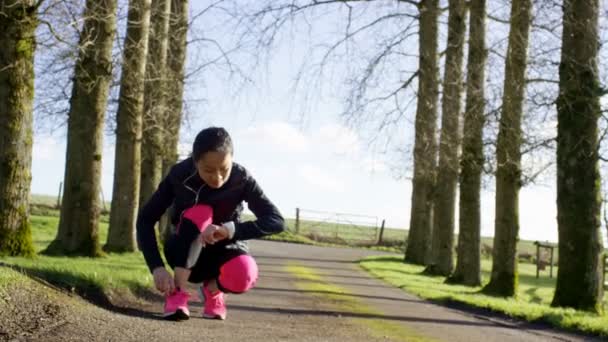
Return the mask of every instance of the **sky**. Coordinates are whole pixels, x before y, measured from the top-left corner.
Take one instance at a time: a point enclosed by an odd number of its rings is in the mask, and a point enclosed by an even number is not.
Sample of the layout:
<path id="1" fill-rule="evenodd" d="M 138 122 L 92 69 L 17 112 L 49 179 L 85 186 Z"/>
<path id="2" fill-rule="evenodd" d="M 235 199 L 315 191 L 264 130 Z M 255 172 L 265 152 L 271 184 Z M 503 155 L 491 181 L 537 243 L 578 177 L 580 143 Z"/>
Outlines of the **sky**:
<path id="1" fill-rule="evenodd" d="M 273 54 L 272 61 L 254 87 L 247 88 L 237 97 L 232 96 L 233 85 L 229 79 L 211 75 L 202 83 L 191 83 L 189 97 L 205 99 L 204 104 L 190 107 L 191 115 L 180 136 L 180 152 L 186 155 L 197 132 L 208 126 L 224 126 L 232 136 L 235 147 L 234 160 L 249 169 L 270 199 L 275 203 L 286 217 L 294 217 L 296 208 L 363 215 L 385 219 L 388 227 L 407 228 L 410 214 L 411 180 L 406 177 L 395 177 L 395 154 L 388 155 L 379 152 L 369 144 L 368 133 L 346 125 L 341 117 L 342 99 L 334 95 L 320 95 L 302 116 L 302 103 L 294 103 L 293 84 L 297 71 L 294 55 L 302 52 L 290 44 L 278 48 Z M 556 199 L 554 180 L 550 176 L 545 183 L 523 188 L 520 195 L 520 239 L 557 242 Z M 64 174 L 65 154 L 65 131 L 59 129 L 52 132 L 38 130 L 34 139 L 31 192 L 35 194 L 57 195 Z M 107 202 L 111 199 L 115 147 L 111 137 L 106 136 L 104 144 L 102 181 L 103 195 Z M 482 192 L 482 236 L 494 236 L 494 194 L 491 185 Z M 195 58 L 196 51 L 189 51 L 189 63 Z M 404 156 L 403 166 L 411 168 L 406 162 L 412 156 Z M 406 135 L 411 136 L 414 127 L 410 124 Z"/>

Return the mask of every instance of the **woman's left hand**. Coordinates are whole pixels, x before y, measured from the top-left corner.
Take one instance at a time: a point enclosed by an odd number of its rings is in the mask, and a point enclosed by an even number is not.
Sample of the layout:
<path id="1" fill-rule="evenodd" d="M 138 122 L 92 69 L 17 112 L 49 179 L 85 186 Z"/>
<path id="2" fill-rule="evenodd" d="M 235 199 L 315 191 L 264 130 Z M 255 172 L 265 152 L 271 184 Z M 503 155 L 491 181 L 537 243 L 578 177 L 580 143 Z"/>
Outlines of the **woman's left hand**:
<path id="1" fill-rule="evenodd" d="M 204 245 L 208 245 L 206 244 L 212 245 L 219 241 L 229 238 L 229 233 L 226 227 L 211 224 L 205 228 L 200 237 Z"/>

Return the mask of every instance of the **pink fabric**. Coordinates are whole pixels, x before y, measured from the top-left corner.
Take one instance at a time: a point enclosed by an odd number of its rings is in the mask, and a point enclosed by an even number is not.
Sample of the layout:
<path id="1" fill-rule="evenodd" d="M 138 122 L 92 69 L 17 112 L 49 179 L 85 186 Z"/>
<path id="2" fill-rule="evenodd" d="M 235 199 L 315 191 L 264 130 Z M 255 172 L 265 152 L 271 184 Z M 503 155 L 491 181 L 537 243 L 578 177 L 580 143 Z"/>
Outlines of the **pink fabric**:
<path id="1" fill-rule="evenodd" d="M 258 267 L 254 259 L 249 255 L 241 255 L 230 260 L 221 266 L 220 271 L 220 275 L 218 280 L 222 287 L 231 292 L 238 293 L 246 292 L 254 286 L 258 277 Z"/>
<path id="2" fill-rule="evenodd" d="M 189 219 L 193 223 L 194 223 L 201 233 L 206 227 L 212 223 L 213 216 L 213 212 L 211 207 L 207 205 L 198 204 L 184 211 L 183 218 Z"/>

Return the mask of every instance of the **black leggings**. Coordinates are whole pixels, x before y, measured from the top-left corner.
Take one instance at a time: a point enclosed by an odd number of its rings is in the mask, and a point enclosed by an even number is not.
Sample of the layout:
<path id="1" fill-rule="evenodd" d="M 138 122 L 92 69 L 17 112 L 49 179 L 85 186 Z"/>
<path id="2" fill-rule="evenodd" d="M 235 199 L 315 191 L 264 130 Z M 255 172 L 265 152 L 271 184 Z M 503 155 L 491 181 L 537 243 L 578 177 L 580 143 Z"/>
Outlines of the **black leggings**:
<path id="1" fill-rule="evenodd" d="M 200 256 L 195 264 L 191 269 L 191 273 L 188 281 L 194 283 L 200 283 L 208 280 L 215 279 L 219 276 L 221 266 L 232 259 L 241 255 L 249 255 L 246 245 L 242 243 L 221 243 L 214 245 L 208 246 L 202 249 Z M 181 234 L 172 234 L 165 244 L 164 252 L 167 261 L 172 269 L 176 267 L 181 267 L 185 268 L 185 255 L 187 255 L 191 242 L 184 243 Z"/>

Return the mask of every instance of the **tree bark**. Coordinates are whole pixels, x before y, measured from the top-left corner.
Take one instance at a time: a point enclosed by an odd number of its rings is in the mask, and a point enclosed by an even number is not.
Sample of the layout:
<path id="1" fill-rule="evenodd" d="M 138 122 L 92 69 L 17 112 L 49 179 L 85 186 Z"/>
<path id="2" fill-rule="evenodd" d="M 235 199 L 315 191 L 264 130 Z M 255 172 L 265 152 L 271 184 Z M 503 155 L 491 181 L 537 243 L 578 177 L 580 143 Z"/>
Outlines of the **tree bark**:
<path id="1" fill-rule="evenodd" d="M 163 174 L 163 115 L 168 109 L 166 105 L 167 87 L 167 56 L 169 23 L 171 4 L 171 0 L 152 0 L 152 8 L 145 82 L 144 99 L 144 110 L 142 134 L 142 154 L 140 190 L 139 204 L 144 204 L 151 196 L 160 182 Z"/>
<path id="2" fill-rule="evenodd" d="M 516 248 L 519 229 L 519 193 L 521 186 L 521 125 L 524 94 L 526 84 L 525 80 L 528 40 L 531 18 L 532 7 L 531 0 L 513 0 L 512 5 L 508 49 L 506 61 L 502 112 L 500 119 L 497 149 L 496 200 L 495 234 L 493 246 L 493 255 L 492 272 L 490 281 L 484 288 L 485 293 L 507 297 L 516 295 L 518 284 Z"/>
<path id="3" fill-rule="evenodd" d="M 574 1 L 566 0 L 563 7 L 563 31 L 561 60 L 559 72 L 560 77 L 558 101 L 557 193 L 559 242 L 558 250 L 559 262 L 556 289 L 552 305 L 592 311 L 598 313 L 602 311 L 602 297 L 603 293 L 601 257 L 603 251 L 600 229 L 600 187 L 601 181 L 598 164 L 599 157 L 598 122 L 600 115 L 600 86 L 598 78 L 598 20 L 599 4 L 597 0 Z"/>
<path id="4" fill-rule="evenodd" d="M 167 134 L 164 141 L 166 148 L 164 155 L 163 168 L 164 175 L 178 161 L 178 147 L 183 107 L 184 83 L 187 39 L 188 23 L 188 0 L 172 0 L 171 11 L 170 29 L 168 60 L 168 71 L 171 82 L 170 92 L 168 92 L 167 103 L 168 108 L 165 128 Z"/>
<path id="5" fill-rule="evenodd" d="M 34 69 L 35 31 L 38 24 L 35 1 L 4 0 L 0 2 L 0 73 L 0 133 L 0 255 L 19 256 L 33 256 L 34 250 L 29 219 L 29 200 L 31 180 L 31 171 L 33 128 Z"/>
<path id="6" fill-rule="evenodd" d="M 167 108 L 165 120 L 165 127 L 163 143 L 165 148 L 163 152 L 163 175 L 167 174 L 172 166 L 177 162 L 179 157 L 178 152 L 179 137 L 181 125 L 183 108 L 184 85 L 187 42 L 188 20 L 188 13 L 189 5 L 188 0 L 172 0 L 171 8 L 169 46 L 167 61 L 168 70 L 167 71 L 171 86 L 167 94 Z M 170 232 L 168 228 L 169 223 L 168 216 L 164 215 L 159 224 L 163 241 L 167 238 Z"/>
<path id="7" fill-rule="evenodd" d="M 116 0 L 87 0 L 84 15 L 84 21 L 79 44 L 80 48 L 75 73 L 68 117 L 68 132 L 63 200 L 60 217 L 59 229 L 56 237 L 45 251 L 50 254 L 73 254 L 96 256 L 101 254 L 98 236 L 98 228 L 100 209 L 100 185 L 102 161 L 103 135 L 103 126 L 110 84 L 112 80 L 112 49 L 116 26 Z"/>
<path id="8" fill-rule="evenodd" d="M 437 117 L 438 79 L 437 33 L 438 27 L 438 0 L 422 0 L 419 5 L 420 13 L 419 46 L 419 85 L 415 126 L 414 165 L 413 186 L 411 204 L 410 228 L 405 256 L 405 261 L 417 264 L 425 264 L 431 241 L 433 208 L 432 203 L 432 195 L 435 182 L 435 176 L 437 145 L 435 134 Z"/>
<path id="9" fill-rule="evenodd" d="M 485 104 L 484 93 L 485 67 L 486 63 L 485 30 L 486 0 L 472 0 L 470 4 L 470 14 L 469 43 L 467 67 L 467 92 L 464 119 L 461 163 L 459 203 L 459 227 L 456 269 L 454 273 L 447 281 L 451 283 L 459 283 L 471 286 L 481 286 L 480 253 L 480 226 L 481 216 L 480 207 L 481 177 L 484 160 L 483 145 L 484 109 Z"/>
<path id="10" fill-rule="evenodd" d="M 145 67 L 147 58 L 151 0 L 130 0 L 129 7 L 127 30 L 124 46 L 124 58 L 121 79 L 121 85 L 118 105 L 113 194 L 107 243 L 105 247 L 106 251 L 121 252 L 136 251 L 135 226 L 139 201 L 141 162 L 141 149 Z"/>
<path id="11" fill-rule="evenodd" d="M 466 9 L 464 0 L 449 0 L 449 6 L 447 47 L 446 54 L 442 104 L 442 123 L 439 150 L 439 165 L 437 171 L 437 184 L 435 190 L 431 257 L 426 271 L 431 274 L 447 276 L 452 273 L 454 266 L 453 254 L 454 246 L 455 215 L 456 193 L 459 168 L 460 126 L 462 87 L 462 71 L 464 39 L 466 26 Z"/>

